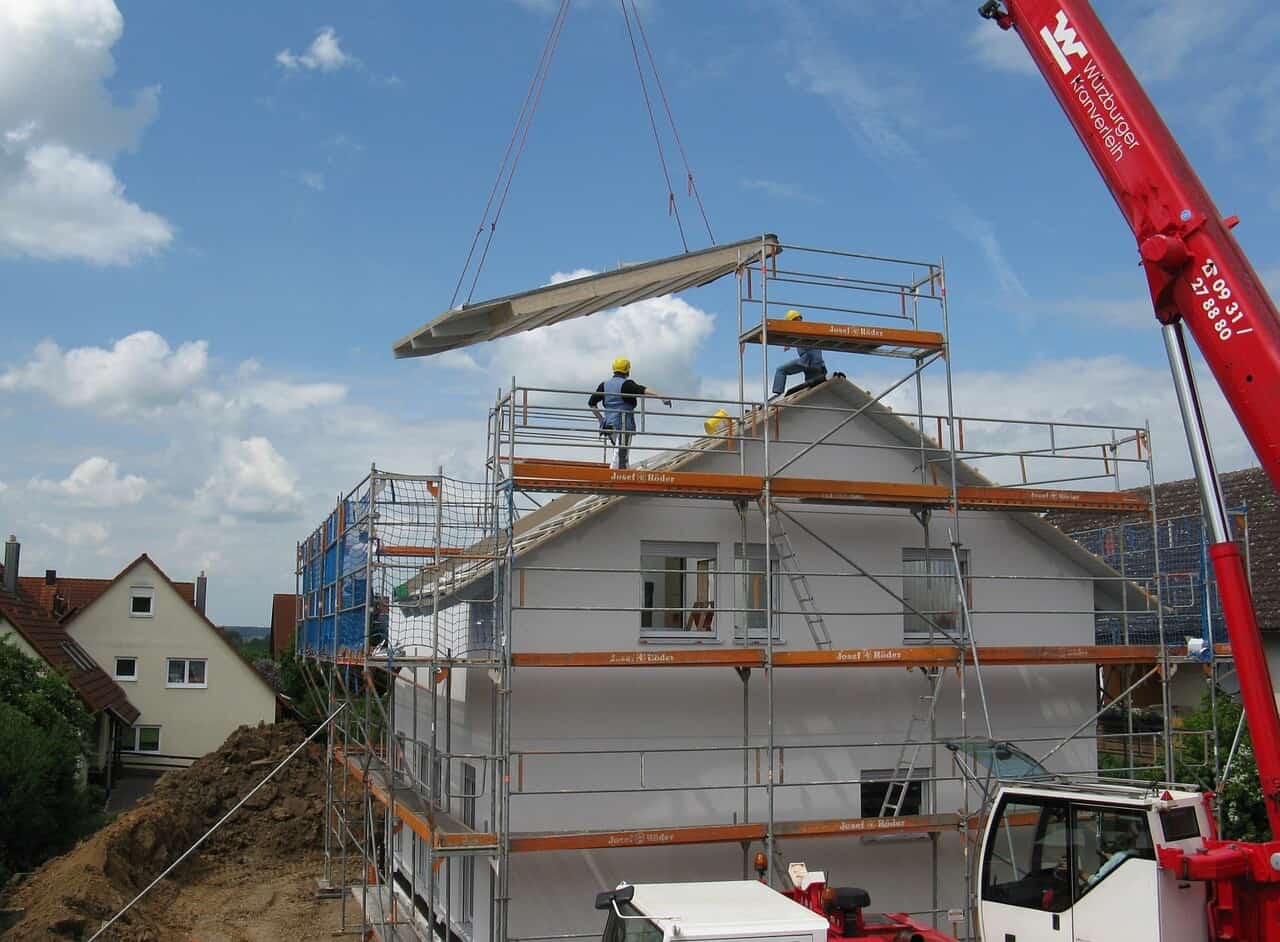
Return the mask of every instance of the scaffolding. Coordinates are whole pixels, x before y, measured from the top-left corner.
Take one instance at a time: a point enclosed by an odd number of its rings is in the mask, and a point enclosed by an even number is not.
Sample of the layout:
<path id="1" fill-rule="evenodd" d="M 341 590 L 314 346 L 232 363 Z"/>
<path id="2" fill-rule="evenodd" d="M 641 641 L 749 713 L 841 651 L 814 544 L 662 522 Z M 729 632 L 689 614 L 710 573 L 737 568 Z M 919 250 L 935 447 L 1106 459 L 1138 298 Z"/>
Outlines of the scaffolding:
<path id="1" fill-rule="evenodd" d="M 954 407 L 945 267 L 941 264 L 785 244 L 769 236 L 716 250 L 716 275 L 736 276 L 737 397 L 675 397 L 669 412 L 639 401 L 633 428 L 603 429 L 583 390 L 510 385 L 489 413 L 484 481 L 372 471 L 298 548 L 299 650 L 309 682 L 331 705 L 350 704 L 330 733 L 324 885 L 343 895 L 342 928 L 392 938 L 446 936 L 495 942 L 535 938 L 511 924 L 512 855 L 591 849 L 737 844 L 744 878 L 755 848 L 765 851 L 770 881 L 782 874 L 780 843 L 816 837 L 876 840 L 916 834 L 928 841 L 932 890 L 929 914 L 937 924 L 958 907 L 966 927 L 972 893 L 969 850 L 1000 750 L 983 676 L 1007 668 L 1087 667 L 1099 681 L 1103 665 L 1161 665 L 1163 728 L 1153 732 L 1125 730 L 1123 775 L 1166 774 L 1172 767 L 1167 674 L 1188 655 L 1167 632 L 1162 579 L 1137 577 L 1078 547 L 1040 519 L 1045 511 L 1071 509 L 1146 515 L 1153 572 L 1159 574 L 1161 546 L 1149 513 L 1154 485 L 1149 429 L 963 416 Z M 623 672 L 637 686 L 649 672 L 733 670 L 740 682 L 741 742 L 577 748 L 524 746 L 513 734 L 517 679 L 550 670 Z M 732 566 L 721 566 L 717 549 L 685 558 L 669 546 L 641 547 L 639 566 L 609 560 L 540 564 L 538 550 L 636 496 L 730 507 L 736 521 Z M 785 734 L 776 675 L 816 670 L 903 671 L 918 676 L 916 706 L 901 717 L 902 734 L 805 742 Z M 964 533 L 983 532 L 992 514 L 1071 560 L 1071 574 L 988 571 L 971 565 Z M 591 823 L 593 799 L 662 794 L 704 795 L 707 802 L 739 802 L 726 820 Z M 774 396 L 773 351 L 780 346 L 865 357 L 888 368 L 869 393 L 836 373 Z M 1094 683 L 1079 726 L 1064 736 L 1017 736 L 1018 755 L 1065 756 L 1068 745 L 1094 743 L 1098 714 L 1127 705 L 1133 688 L 1103 693 Z M 870 529 L 909 525 L 918 535 L 890 566 L 831 535 L 854 524 Z M 542 629 L 562 621 L 597 628 L 639 621 L 640 642 L 625 646 L 549 643 Z M 840 816 L 779 814 L 779 794 L 860 791 L 859 812 Z M 954 840 L 965 865 L 962 905 L 942 906 L 939 885 L 941 840 Z M 487 698 L 488 733 L 455 741 L 454 704 Z M 794 769 L 837 767 L 858 750 L 890 757 L 888 770 L 798 777 Z M 523 830 L 521 805 L 570 807 L 578 826 Z M 1031 620 L 1064 627 L 1064 644 L 1008 643 Z M 620 772 L 567 787 L 544 770 L 605 768 Z M 396 347 L 446 343 L 449 331 L 424 329 Z M 485 920 L 473 910 L 479 861 L 489 888 Z M 523 295 L 479 306 L 488 310 L 536 309 Z M 586 304 L 571 283 L 554 287 L 558 303 Z M 1098 776 L 1097 758 L 1086 767 L 1054 769 L 1057 776 Z M 959 722 L 940 723 L 938 705 L 953 696 Z M 834 587 L 858 586 L 856 600 L 830 605 Z M 619 579 L 642 588 L 633 605 L 616 595 Z M 550 598 L 527 583 L 553 580 L 563 591 Z M 867 643 L 889 625 L 898 643 Z M 814 466 L 859 472 L 807 477 Z M 693 270 L 678 285 L 712 281 Z"/>

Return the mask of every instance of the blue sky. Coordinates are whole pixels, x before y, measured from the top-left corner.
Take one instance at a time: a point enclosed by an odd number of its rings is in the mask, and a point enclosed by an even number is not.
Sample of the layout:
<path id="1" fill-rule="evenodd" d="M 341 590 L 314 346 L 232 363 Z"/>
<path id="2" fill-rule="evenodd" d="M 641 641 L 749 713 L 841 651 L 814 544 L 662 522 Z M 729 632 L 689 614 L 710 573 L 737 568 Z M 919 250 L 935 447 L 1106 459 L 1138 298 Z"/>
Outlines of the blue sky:
<path id="1" fill-rule="evenodd" d="M 475 469 L 483 455 L 484 408 L 517 369 L 522 382 L 595 381 L 616 351 L 630 354 L 640 380 L 686 396 L 722 387 L 735 371 L 732 287 L 713 287 L 642 310 L 584 320 L 555 336 L 506 342 L 436 361 L 392 361 L 390 343 L 445 309 L 555 10 L 551 1 L 242 3 L 0 0 L 0 420 L 0 522 L 24 541 L 24 569 L 107 576 L 146 550 L 176 579 L 209 569 L 211 614 L 228 623 L 263 623 L 271 592 L 291 589 L 293 545 L 373 461 L 392 470 Z M 647 0 L 640 7 L 717 238 L 724 242 L 771 230 L 794 242 L 947 261 L 959 406 L 967 413 L 1152 420 L 1161 478 L 1185 475 L 1187 463 L 1130 233 L 1017 39 L 980 20 L 967 0 L 718 3 Z M 610 0 L 577 0 L 570 15 L 476 298 L 543 285 L 556 272 L 602 268 L 679 251 L 621 14 Z M 1280 282 L 1280 18 L 1264 0 L 1100 0 L 1095 5 L 1223 210 L 1243 217 L 1237 235 L 1274 291 Z M 1220 397 L 1210 400 L 1223 466 L 1254 463 Z M 692 203 L 681 202 L 691 246 L 707 244 Z M 853 379 L 873 384 L 876 367 L 842 364 Z"/>

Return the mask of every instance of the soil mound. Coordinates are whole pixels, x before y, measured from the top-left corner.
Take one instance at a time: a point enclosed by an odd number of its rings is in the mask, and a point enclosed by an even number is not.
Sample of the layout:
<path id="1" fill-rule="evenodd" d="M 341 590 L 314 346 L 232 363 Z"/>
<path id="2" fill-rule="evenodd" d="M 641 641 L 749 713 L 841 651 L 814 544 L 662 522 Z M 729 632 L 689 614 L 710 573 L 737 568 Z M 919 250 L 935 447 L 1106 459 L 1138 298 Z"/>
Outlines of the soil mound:
<path id="1" fill-rule="evenodd" d="M 196 761 L 190 768 L 165 773 L 147 797 L 65 855 L 49 861 L 18 889 L 7 905 L 24 910 L 20 921 L 6 933 L 6 939 L 85 939 L 140 891 L 242 798 L 306 736 L 297 723 L 239 727 L 218 750 Z M 221 864 L 231 862 L 251 872 L 257 862 L 267 863 L 289 855 L 299 857 L 323 845 L 324 775 L 322 750 L 311 748 L 300 753 L 189 859 L 105 934 L 102 939 L 152 941 L 186 938 L 167 918 L 176 887 Z"/>

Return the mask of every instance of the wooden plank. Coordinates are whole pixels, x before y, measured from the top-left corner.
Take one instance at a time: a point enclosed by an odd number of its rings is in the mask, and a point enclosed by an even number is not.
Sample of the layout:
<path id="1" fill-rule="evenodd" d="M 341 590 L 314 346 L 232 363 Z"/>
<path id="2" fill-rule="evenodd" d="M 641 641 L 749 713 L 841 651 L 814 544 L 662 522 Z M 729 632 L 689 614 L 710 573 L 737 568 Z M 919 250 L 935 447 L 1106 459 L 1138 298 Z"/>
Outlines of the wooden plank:
<path id="1" fill-rule="evenodd" d="M 462 556 L 465 552 L 464 548 L 443 546 L 439 547 L 427 546 L 381 545 L 376 548 L 376 555 L 390 557 L 434 557 L 438 555 L 442 557 L 455 557 Z"/>
<path id="2" fill-rule="evenodd" d="M 638 469 L 616 469 L 600 466 L 517 459 L 514 463 L 513 475 L 516 488 L 541 491 L 640 494 L 661 494 L 678 493 L 683 495 L 737 499 L 751 499 L 761 494 L 763 479 L 756 475 L 717 474 Z"/>
<path id="3" fill-rule="evenodd" d="M 1022 509 L 1031 510 L 1072 509 L 1110 511 L 1120 513 L 1147 512 L 1149 505 L 1147 498 L 1131 493 L 1030 488 L 961 486 L 956 489 L 961 507 L 968 509 Z"/>
<path id="4" fill-rule="evenodd" d="M 748 648 L 725 649 L 569 652 L 519 652 L 512 655 L 514 667 L 713 667 L 719 666 L 738 667 L 763 666 L 765 656 L 761 650 Z"/>
<path id="5" fill-rule="evenodd" d="M 774 477 L 771 483 L 772 496 L 819 502 L 852 503 L 886 506 L 927 506 L 942 507 L 950 504 L 951 489 L 945 485 L 878 481 L 844 481 L 816 478 Z"/>
<path id="6" fill-rule="evenodd" d="M 882 348 L 909 348 L 922 351 L 933 351 L 943 349 L 944 336 L 937 332 L 863 325 L 768 319 L 768 345 L 794 346 L 799 342 L 809 347 L 844 352 L 874 352 Z M 760 343 L 763 331 L 761 326 L 756 326 L 743 335 L 741 341 L 747 343 Z"/>
<path id="7" fill-rule="evenodd" d="M 766 831 L 765 824 L 716 825 L 606 831 L 528 833 L 511 835 L 510 850 L 515 853 L 591 849 L 721 843 L 734 843 L 764 839 Z"/>
<path id="8" fill-rule="evenodd" d="M 908 816 L 856 818 L 806 821 L 776 822 L 774 830 L 776 836 L 799 837 L 837 837 L 841 836 L 898 833 L 926 833 L 960 829 L 960 816 L 956 814 L 937 814 Z"/>

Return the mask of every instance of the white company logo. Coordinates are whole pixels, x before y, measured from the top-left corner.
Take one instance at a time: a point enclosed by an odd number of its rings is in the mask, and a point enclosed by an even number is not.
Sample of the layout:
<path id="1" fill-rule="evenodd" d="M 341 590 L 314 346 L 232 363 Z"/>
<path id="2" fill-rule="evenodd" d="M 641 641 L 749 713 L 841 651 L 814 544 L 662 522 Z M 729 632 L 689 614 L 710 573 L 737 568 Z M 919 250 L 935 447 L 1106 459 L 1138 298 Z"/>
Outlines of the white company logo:
<path id="1" fill-rule="evenodd" d="M 1040 35 L 1047 47 L 1054 57 L 1064 75 L 1070 73 L 1072 67 L 1066 56 L 1075 56 L 1082 59 L 1089 55 L 1086 46 L 1077 40 L 1077 32 L 1069 23 L 1065 12 L 1059 10 L 1056 15 L 1056 27 L 1052 33 L 1047 26 L 1041 28 Z"/>

